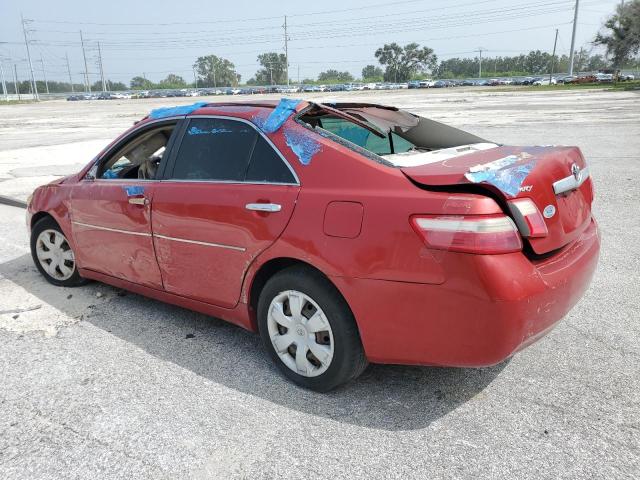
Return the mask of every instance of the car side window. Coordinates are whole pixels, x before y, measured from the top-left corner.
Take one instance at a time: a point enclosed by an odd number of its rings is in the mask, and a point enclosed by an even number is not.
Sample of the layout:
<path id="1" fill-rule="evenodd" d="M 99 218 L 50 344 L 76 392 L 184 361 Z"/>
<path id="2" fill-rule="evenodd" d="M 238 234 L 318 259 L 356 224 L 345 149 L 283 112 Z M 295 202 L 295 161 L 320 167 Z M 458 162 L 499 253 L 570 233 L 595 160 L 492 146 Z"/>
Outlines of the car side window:
<path id="1" fill-rule="evenodd" d="M 161 161 L 174 128 L 176 124 L 172 124 L 152 129 L 136 136 L 103 162 L 98 169 L 98 179 L 141 179 L 150 180 L 155 179 Z"/>
<path id="2" fill-rule="evenodd" d="M 360 126 L 341 118 L 329 117 L 323 117 L 321 121 L 322 128 L 336 135 L 378 155 L 387 155 L 392 153 L 391 146 L 393 143 L 393 153 L 399 153 L 409 151 L 415 146 L 394 132 L 391 133 L 391 142 L 389 137 L 382 138 L 373 134 L 368 130 Z"/>
<path id="3" fill-rule="evenodd" d="M 189 123 L 178 150 L 171 178 L 175 179 L 192 180 L 244 181 L 250 158 L 259 135 L 254 128 L 245 123 L 233 120 L 217 118 L 192 118 Z"/>
<path id="4" fill-rule="evenodd" d="M 273 147 L 261 136 L 259 135 L 253 150 L 249 166 L 246 177 L 246 181 L 276 183 L 296 183 L 296 179 L 281 157 L 277 154 Z"/>

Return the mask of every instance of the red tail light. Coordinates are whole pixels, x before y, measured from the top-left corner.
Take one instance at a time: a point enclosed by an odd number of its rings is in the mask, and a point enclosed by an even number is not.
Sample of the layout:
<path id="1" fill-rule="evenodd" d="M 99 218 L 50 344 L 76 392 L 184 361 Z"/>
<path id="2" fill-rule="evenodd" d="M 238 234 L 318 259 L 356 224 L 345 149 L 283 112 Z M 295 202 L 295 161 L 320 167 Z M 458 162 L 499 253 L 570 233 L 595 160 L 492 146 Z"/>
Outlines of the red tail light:
<path id="1" fill-rule="evenodd" d="M 429 248 L 478 254 L 497 254 L 514 252 L 522 250 L 522 242 L 516 226 L 509 217 L 502 215 L 451 216 L 417 215 L 410 218 L 414 229 Z"/>
<path id="2" fill-rule="evenodd" d="M 529 198 L 522 198 L 509 201 L 510 210 L 521 233 L 525 237 L 533 238 L 544 237 L 548 235 L 548 230 L 544 218 L 533 201 Z M 549 208 L 556 209 L 552 204 Z"/>

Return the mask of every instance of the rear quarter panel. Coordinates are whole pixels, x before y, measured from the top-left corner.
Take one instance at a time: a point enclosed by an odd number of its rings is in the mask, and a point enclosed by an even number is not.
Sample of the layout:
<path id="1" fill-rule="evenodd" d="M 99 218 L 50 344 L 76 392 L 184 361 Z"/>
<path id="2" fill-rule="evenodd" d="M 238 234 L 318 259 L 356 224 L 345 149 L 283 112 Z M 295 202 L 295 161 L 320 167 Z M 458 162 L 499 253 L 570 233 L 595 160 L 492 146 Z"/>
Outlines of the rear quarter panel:
<path id="1" fill-rule="evenodd" d="M 445 275 L 442 265 L 442 252 L 427 249 L 409 225 L 409 217 L 415 214 L 472 214 L 501 212 L 499 206 L 490 198 L 472 194 L 454 195 L 446 193 L 425 191 L 412 184 L 399 169 L 380 164 L 312 131 L 290 119 L 278 131 L 271 135 L 272 140 L 295 169 L 301 181 L 301 189 L 295 210 L 287 228 L 277 242 L 260 256 L 249 272 L 249 278 L 265 261 L 280 257 L 296 258 L 311 264 L 330 276 L 337 276 L 435 284 L 444 283 Z M 362 223 L 357 236 L 341 237 L 327 234 L 324 223 L 328 205 L 334 202 L 349 202 L 362 204 Z M 307 164 L 303 164 L 286 138 L 290 132 L 310 136 L 320 147 Z"/>

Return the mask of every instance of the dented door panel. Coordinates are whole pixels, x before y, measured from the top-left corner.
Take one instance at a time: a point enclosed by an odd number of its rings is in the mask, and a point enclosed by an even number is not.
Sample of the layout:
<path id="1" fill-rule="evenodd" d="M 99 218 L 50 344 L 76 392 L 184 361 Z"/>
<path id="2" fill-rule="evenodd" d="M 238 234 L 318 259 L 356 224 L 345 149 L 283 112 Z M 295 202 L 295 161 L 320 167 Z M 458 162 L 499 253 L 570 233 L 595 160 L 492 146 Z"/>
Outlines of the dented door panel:
<path id="1" fill-rule="evenodd" d="M 178 181 L 165 181 L 158 185 L 154 193 L 153 208 L 153 231 L 155 248 L 165 288 L 169 292 L 213 304 L 229 308 L 237 305 L 246 270 L 253 260 L 279 237 L 287 224 L 293 211 L 299 186 Z M 280 205 L 280 210 L 271 212 L 253 210 L 246 207 L 254 203 Z"/>
<path id="2" fill-rule="evenodd" d="M 71 196 L 71 225 L 79 263 L 82 267 L 153 288 L 162 288 L 161 276 L 155 256 L 151 234 L 150 217 L 151 213 L 150 204 L 155 182 L 146 182 L 123 180 L 83 180 L 74 187 Z M 143 197 L 148 201 L 142 204 L 129 202 L 130 199 Z"/>

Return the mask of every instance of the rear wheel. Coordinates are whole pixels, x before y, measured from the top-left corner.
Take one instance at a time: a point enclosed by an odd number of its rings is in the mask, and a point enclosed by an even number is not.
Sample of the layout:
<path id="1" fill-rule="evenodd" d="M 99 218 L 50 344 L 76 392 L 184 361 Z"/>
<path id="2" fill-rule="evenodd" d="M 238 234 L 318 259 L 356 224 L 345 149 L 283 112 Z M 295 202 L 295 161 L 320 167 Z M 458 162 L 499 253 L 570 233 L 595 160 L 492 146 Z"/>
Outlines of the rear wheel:
<path id="1" fill-rule="evenodd" d="M 46 280 L 54 285 L 71 287 L 85 284 L 86 280 L 81 277 L 77 270 L 74 253 L 66 237 L 56 222 L 49 216 L 38 221 L 34 226 L 31 233 L 31 252 L 35 265 Z"/>
<path id="2" fill-rule="evenodd" d="M 301 386 L 318 391 L 328 391 L 355 378 L 366 368 L 367 364 L 356 324 L 348 305 L 333 285 L 317 271 L 307 267 L 296 266 L 283 270 L 268 281 L 261 293 L 258 306 L 259 328 L 263 343 L 270 356 L 285 376 Z"/>

